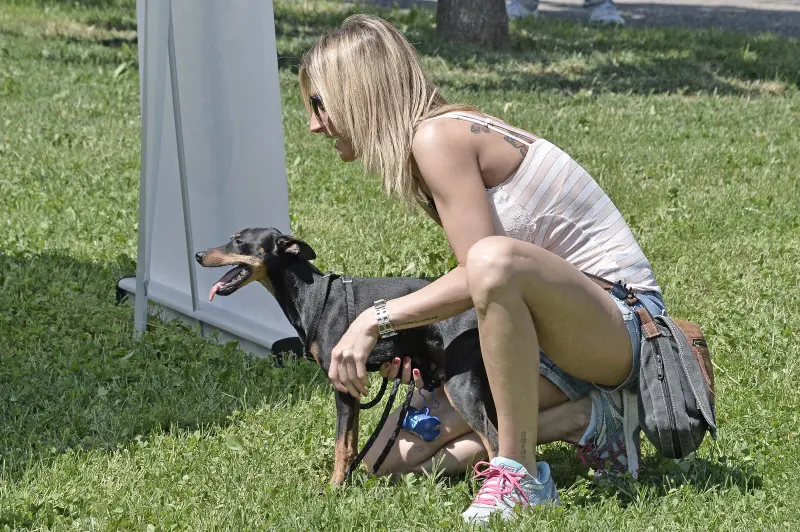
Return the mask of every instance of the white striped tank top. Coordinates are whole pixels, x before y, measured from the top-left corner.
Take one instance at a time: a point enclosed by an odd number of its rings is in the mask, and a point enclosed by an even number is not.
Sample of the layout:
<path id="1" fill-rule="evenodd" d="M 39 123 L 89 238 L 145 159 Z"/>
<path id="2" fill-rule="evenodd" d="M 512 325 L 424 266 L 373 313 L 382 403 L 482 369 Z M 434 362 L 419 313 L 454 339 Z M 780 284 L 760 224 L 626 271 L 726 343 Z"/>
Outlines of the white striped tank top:
<path id="1" fill-rule="evenodd" d="M 490 118 L 461 112 L 450 112 L 430 119 L 455 118 L 477 123 L 527 145 L 529 149 L 518 169 L 504 182 L 487 190 L 497 233 L 532 243 L 560 256 L 581 270 L 614 281 L 621 281 L 634 290 L 661 292 L 650 264 L 620 212 L 592 177 L 566 153 L 549 142 L 522 130 Z"/>

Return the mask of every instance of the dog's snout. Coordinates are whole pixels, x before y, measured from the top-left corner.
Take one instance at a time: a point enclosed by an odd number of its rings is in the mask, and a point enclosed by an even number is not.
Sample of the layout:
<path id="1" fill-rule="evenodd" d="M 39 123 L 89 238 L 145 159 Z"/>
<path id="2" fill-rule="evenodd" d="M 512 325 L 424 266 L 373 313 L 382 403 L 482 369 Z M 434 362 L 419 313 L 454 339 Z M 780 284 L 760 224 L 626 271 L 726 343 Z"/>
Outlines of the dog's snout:
<path id="1" fill-rule="evenodd" d="M 205 256 L 207 254 L 203 251 L 198 251 L 200 252 L 196 252 L 195 257 L 196 260 L 199 264 Z"/>

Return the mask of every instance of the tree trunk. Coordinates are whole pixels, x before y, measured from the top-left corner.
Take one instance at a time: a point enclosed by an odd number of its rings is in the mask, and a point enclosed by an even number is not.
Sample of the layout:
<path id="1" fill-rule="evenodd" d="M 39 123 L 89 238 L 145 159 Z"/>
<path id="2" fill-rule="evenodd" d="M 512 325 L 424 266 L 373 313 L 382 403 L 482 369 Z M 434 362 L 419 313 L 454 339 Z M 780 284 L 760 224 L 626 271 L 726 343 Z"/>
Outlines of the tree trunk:
<path id="1" fill-rule="evenodd" d="M 508 41 L 508 21 L 504 0 L 437 0 L 437 35 L 441 38 L 455 41 L 471 43 L 495 49 L 504 47 Z"/>

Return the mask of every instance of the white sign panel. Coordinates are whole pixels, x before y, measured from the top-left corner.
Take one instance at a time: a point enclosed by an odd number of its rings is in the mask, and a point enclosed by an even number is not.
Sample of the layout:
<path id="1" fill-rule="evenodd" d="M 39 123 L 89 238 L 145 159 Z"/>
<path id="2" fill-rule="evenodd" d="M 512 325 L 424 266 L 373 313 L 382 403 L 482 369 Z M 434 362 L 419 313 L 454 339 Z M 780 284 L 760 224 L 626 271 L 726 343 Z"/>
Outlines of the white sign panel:
<path id="1" fill-rule="evenodd" d="M 229 297 L 206 298 L 210 288 L 226 270 L 202 268 L 193 261 L 195 251 L 219 245 L 241 228 L 259 226 L 289 231 L 288 202 L 273 11 L 271 0 L 137 0 L 142 118 L 142 166 L 137 283 L 124 279 L 119 286 L 136 294 L 136 327 L 143 331 L 145 316 L 144 290 L 151 301 L 265 347 L 275 340 L 296 335 L 269 292 L 257 286 L 247 287 Z"/>

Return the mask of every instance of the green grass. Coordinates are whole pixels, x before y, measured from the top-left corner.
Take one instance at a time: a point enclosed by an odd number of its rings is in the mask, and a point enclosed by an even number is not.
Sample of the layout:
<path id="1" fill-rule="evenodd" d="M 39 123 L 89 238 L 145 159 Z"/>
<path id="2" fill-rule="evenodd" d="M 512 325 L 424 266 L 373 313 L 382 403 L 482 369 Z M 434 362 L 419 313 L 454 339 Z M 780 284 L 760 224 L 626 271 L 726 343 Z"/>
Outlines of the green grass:
<path id="1" fill-rule="evenodd" d="M 473 488 L 466 477 L 407 476 L 397 484 L 359 474 L 352 485 L 319 493 L 332 468 L 334 408 L 328 381 L 313 365 L 296 361 L 283 368 L 245 356 L 232 345 L 212 345 L 181 325 L 153 321 L 145 338 L 132 340 L 132 308 L 114 305 L 114 282 L 135 271 L 139 141 L 138 88 L 133 1 L 89 2 L 90 7 L 20 1 L 0 5 L 0 528 L 12 529 L 261 529 L 456 529 Z M 567 150 L 596 177 L 628 219 L 655 268 L 672 314 L 700 322 L 708 334 L 717 366 L 719 441 L 704 443 L 696 457 L 678 464 L 649 455 L 641 484 L 594 485 L 566 447 L 543 446 L 542 456 L 553 464 L 564 506 L 524 518 L 520 529 L 788 529 L 800 527 L 796 513 L 798 466 L 800 285 L 800 42 L 769 35 L 749 36 L 719 31 L 600 29 L 545 19 L 512 25 L 512 48 L 500 54 L 436 42 L 429 11 L 387 13 L 418 44 L 423 60 L 450 99 L 471 103 L 542 135 Z M 325 27 L 333 25 L 358 8 L 329 4 L 278 3 L 276 8 L 292 229 L 317 249 L 320 267 L 360 275 L 442 275 L 453 262 L 444 238 L 432 223 L 383 197 L 377 179 L 364 177 L 359 166 L 340 163 L 328 142 L 309 134 L 293 71 L 299 55 Z M 364 434 L 377 419 L 372 411 L 361 426 Z"/>

